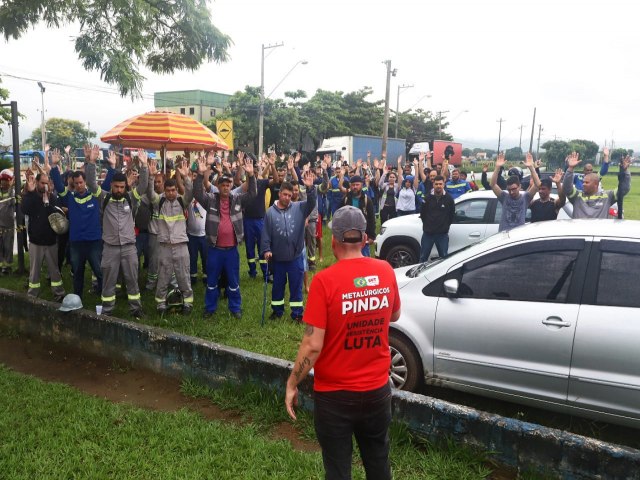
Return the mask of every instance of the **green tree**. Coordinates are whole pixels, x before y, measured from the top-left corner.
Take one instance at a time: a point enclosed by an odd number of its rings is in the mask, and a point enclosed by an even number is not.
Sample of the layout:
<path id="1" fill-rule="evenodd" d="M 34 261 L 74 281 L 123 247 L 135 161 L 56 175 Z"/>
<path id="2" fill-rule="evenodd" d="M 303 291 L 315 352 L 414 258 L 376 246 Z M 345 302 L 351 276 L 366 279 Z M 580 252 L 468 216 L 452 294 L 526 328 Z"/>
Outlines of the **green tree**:
<path id="1" fill-rule="evenodd" d="M 53 1 L 31 0 L 4 0 L 0 5 L 0 31 L 7 40 L 16 39 L 37 26 L 43 20 L 47 28 L 57 28 L 69 24 L 78 24 L 81 30 L 75 40 L 75 50 L 85 69 L 98 71 L 102 80 L 118 87 L 122 96 L 140 97 L 144 78 L 139 69 L 142 65 L 155 73 L 172 73 L 177 70 L 196 70 L 206 61 L 223 62 L 229 60 L 227 51 L 231 43 L 231 39 L 212 24 L 207 0 L 61 0 Z"/>
<path id="2" fill-rule="evenodd" d="M 508 162 L 519 162 L 524 160 L 525 156 L 522 151 L 521 147 L 512 147 L 514 148 L 507 149 L 505 152 L 505 157 Z"/>
<path id="3" fill-rule="evenodd" d="M 617 148 L 611 152 L 610 157 L 610 158 L 612 162 L 619 163 L 626 155 L 632 156 L 634 152 L 633 149 Z"/>
<path id="4" fill-rule="evenodd" d="M 0 126 L 4 125 L 11 121 L 11 110 L 7 108 L 0 107 Z M 9 92 L 7 89 L 0 87 L 0 102 L 7 100 L 9 96 Z M 2 128 L 0 127 L 0 135 L 2 132 Z M 0 83 L 2 83 L 1 78 L 0 79 Z"/>
<path id="5" fill-rule="evenodd" d="M 408 148 L 415 143 L 428 141 L 429 142 L 439 138 L 438 133 L 439 124 L 437 117 L 434 117 L 430 111 L 426 111 L 418 109 L 401 115 L 399 118 L 399 136 L 406 139 Z M 441 136 L 443 140 L 453 140 L 452 136 L 442 131 Z"/>
<path id="6" fill-rule="evenodd" d="M 47 143 L 53 148 L 64 149 L 68 144 L 73 148 L 78 148 L 88 142 L 88 139 L 94 137 L 96 133 L 87 129 L 84 124 L 79 121 L 59 118 L 51 118 L 45 121 L 45 127 L 47 134 Z M 41 148 L 41 128 L 36 128 L 25 142 L 25 146 Z"/>
<path id="7" fill-rule="evenodd" d="M 581 158 L 585 161 L 594 161 L 599 150 L 598 144 L 592 141 L 588 140 L 578 139 L 573 139 L 569 143 L 575 151 L 582 151 Z M 577 147 L 580 145 L 581 147 Z"/>
<path id="8" fill-rule="evenodd" d="M 566 142 L 559 140 L 546 141 L 541 147 L 545 150 L 543 158 L 546 163 L 551 167 L 555 168 L 560 167 L 564 167 L 566 157 L 572 152 L 571 146 Z"/>

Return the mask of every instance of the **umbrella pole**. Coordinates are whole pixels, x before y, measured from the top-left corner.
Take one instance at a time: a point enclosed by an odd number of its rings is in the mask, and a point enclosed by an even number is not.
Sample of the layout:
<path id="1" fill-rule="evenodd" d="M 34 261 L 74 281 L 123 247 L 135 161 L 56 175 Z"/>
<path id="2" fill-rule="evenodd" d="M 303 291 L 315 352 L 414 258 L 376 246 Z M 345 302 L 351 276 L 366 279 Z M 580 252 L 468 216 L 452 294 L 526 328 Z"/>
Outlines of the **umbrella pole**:
<path id="1" fill-rule="evenodd" d="M 166 178 L 167 169 L 166 162 L 166 149 L 164 145 L 163 145 L 160 150 L 162 163 L 163 163 L 163 171 Z"/>

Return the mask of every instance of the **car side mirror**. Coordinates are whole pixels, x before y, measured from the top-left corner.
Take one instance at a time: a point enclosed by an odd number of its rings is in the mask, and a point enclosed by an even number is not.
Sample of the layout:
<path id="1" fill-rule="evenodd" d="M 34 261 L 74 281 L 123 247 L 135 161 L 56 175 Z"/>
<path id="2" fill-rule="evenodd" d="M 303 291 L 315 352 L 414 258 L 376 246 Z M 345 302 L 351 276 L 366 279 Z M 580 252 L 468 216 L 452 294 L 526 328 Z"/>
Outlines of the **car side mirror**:
<path id="1" fill-rule="evenodd" d="M 459 281 L 456 279 L 449 279 L 443 282 L 445 292 L 448 297 L 456 297 L 458 293 L 459 285 Z"/>

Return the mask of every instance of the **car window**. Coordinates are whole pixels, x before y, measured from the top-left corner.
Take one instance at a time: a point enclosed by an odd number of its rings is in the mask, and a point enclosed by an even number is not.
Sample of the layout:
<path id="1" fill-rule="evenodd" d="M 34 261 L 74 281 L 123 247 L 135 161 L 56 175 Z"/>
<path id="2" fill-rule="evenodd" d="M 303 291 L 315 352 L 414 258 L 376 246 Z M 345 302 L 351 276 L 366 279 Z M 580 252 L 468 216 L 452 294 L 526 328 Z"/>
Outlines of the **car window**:
<path id="1" fill-rule="evenodd" d="M 527 253 L 500 260 L 468 270 L 464 266 L 458 293 L 460 297 L 490 299 L 565 303 L 576 260 L 579 252 L 576 250 L 558 251 Z"/>
<path id="2" fill-rule="evenodd" d="M 604 305 L 628 307 L 640 307 L 640 284 L 636 277 L 640 268 L 640 255 L 631 253 L 606 252 L 602 252 L 599 278 L 598 280 L 596 300 L 596 305 Z"/>
<path id="3" fill-rule="evenodd" d="M 502 214 L 502 210 L 503 206 L 501 202 L 496 202 L 496 206 L 495 213 L 492 223 L 497 224 L 499 225 Z"/>
<path id="4" fill-rule="evenodd" d="M 489 199 L 474 199 L 472 200 L 468 200 L 457 203 L 455 209 L 455 216 L 454 223 L 462 224 L 479 223 L 485 223 L 485 213 L 489 204 Z"/>

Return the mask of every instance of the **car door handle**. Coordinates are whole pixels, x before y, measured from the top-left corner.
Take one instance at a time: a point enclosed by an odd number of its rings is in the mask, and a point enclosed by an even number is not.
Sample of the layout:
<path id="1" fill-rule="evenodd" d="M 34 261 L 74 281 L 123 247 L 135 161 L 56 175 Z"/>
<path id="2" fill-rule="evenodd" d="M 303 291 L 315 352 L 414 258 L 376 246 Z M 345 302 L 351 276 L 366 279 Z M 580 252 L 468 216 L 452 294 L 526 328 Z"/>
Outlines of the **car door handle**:
<path id="1" fill-rule="evenodd" d="M 561 327 L 569 327 L 571 326 L 571 322 L 565 321 L 557 317 L 550 317 L 546 319 L 541 322 L 545 325 L 547 325 Z"/>
<path id="2" fill-rule="evenodd" d="M 469 234 L 469 237 L 480 237 L 481 235 L 481 233 L 479 232 L 473 232 Z"/>

